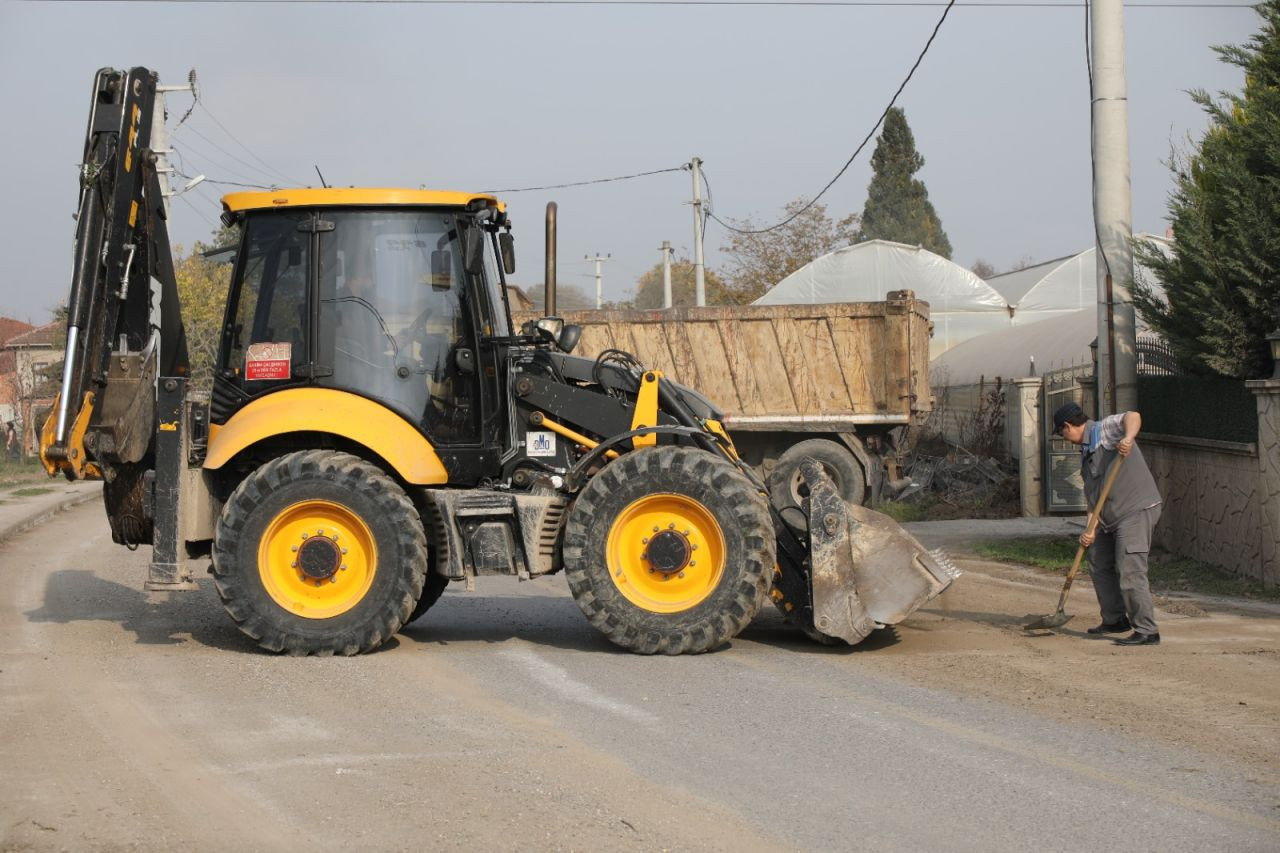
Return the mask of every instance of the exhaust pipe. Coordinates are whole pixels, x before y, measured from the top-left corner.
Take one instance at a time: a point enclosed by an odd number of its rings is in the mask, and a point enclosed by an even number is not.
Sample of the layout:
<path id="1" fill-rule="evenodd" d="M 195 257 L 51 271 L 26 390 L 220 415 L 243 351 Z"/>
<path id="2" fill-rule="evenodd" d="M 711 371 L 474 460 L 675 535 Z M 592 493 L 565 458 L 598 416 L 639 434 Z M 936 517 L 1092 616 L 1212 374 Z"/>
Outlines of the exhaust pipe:
<path id="1" fill-rule="evenodd" d="M 557 260 L 556 256 L 557 236 L 557 203 L 553 201 L 547 204 L 546 210 L 545 269 L 544 316 L 551 317 L 557 316 L 556 309 L 556 276 Z"/>

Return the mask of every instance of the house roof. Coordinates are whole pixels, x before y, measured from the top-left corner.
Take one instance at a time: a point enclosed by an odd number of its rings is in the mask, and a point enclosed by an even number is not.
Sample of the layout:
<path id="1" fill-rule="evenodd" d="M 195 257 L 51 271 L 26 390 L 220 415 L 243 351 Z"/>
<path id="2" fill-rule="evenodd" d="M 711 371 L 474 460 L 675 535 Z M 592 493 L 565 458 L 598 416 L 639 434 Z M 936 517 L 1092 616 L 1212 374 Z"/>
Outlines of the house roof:
<path id="1" fill-rule="evenodd" d="M 17 335 L 5 341 L 4 349 L 23 348 L 53 347 L 62 324 L 55 321 Z"/>
<path id="2" fill-rule="evenodd" d="M 10 339 L 35 329 L 36 327 L 29 323 L 7 317 L 0 317 L 0 345 L 6 344 Z"/>

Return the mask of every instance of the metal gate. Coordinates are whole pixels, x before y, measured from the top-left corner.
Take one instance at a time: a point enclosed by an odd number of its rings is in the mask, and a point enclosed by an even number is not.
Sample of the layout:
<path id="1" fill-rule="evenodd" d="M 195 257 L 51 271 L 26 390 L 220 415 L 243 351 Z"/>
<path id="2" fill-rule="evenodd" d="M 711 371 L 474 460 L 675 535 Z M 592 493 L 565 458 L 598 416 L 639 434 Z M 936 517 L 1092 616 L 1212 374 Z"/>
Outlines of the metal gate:
<path id="1" fill-rule="evenodd" d="M 1093 364 L 1083 364 L 1046 373 L 1043 378 L 1044 404 L 1042 408 L 1044 419 L 1043 425 L 1045 454 L 1042 481 L 1046 513 L 1078 512 L 1087 510 L 1080 467 L 1079 448 L 1053 433 L 1053 414 L 1061 405 L 1075 401 L 1091 418 L 1093 414 L 1092 394 L 1086 394 L 1085 383 L 1093 383 Z"/>

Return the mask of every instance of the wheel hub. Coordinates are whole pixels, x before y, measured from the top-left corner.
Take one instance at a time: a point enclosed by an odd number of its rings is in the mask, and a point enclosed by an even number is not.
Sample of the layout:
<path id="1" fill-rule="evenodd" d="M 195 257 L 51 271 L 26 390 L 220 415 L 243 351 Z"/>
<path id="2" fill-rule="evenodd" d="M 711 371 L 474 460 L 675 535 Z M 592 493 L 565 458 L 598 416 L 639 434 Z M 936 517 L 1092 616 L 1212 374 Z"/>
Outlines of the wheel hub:
<path id="1" fill-rule="evenodd" d="M 680 572 L 688 566 L 692 552 L 691 545 L 688 539 L 683 533 L 669 529 L 660 532 L 653 536 L 648 545 L 648 564 L 657 571 L 669 574 Z"/>
<path id="2" fill-rule="evenodd" d="M 326 536 L 312 536 L 305 540 L 299 547 L 297 554 L 297 567 L 304 576 L 317 581 L 330 578 L 338 571 L 341 564 L 341 553 L 337 544 Z"/>

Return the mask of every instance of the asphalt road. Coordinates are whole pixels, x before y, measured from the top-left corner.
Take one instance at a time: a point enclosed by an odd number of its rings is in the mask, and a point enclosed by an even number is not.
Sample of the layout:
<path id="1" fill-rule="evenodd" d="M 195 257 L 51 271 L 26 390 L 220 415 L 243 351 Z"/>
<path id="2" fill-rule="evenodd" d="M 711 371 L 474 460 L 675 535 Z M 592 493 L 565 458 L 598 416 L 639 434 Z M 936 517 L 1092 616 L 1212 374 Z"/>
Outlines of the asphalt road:
<path id="1" fill-rule="evenodd" d="M 525 583 L 481 578 L 475 593 L 450 590 L 429 614 L 377 654 L 347 659 L 296 659 L 262 654 L 235 630 L 206 581 L 196 593 L 148 596 L 141 591 L 148 555 L 112 546 L 100 506 L 91 502 L 0 545 L 0 850 L 398 850 L 402 849 L 569 850 L 1275 850 L 1280 848 L 1280 791 L 1252 768 L 1190 747 L 1047 715 L 961 691 L 924 686 L 873 657 L 910 644 L 930 626 L 909 624 L 850 650 L 815 647 L 768 611 L 727 649 L 703 656 L 644 658 L 615 650 L 584 621 L 559 577 Z"/>

